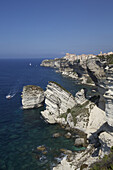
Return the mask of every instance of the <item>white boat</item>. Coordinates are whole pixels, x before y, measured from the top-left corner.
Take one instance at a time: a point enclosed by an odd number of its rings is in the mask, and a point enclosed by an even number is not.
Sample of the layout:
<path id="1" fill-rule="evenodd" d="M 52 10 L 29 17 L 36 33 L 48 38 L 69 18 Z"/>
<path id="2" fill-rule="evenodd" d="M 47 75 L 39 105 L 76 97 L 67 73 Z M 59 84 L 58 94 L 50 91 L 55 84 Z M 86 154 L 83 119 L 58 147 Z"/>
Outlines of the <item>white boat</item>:
<path id="1" fill-rule="evenodd" d="M 11 95 L 7 95 L 6 98 L 6 99 L 10 99 L 11 97 Z"/>
<path id="2" fill-rule="evenodd" d="M 29 63 L 29 66 L 31 66 L 31 63 Z"/>

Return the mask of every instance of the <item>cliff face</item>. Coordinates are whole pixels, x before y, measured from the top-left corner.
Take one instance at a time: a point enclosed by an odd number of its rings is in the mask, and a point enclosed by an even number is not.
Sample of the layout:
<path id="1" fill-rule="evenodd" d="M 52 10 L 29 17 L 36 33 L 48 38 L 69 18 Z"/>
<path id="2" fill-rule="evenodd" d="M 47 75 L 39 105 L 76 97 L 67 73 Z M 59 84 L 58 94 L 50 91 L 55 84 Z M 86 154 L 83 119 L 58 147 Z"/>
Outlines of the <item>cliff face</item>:
<path id="1" fill-rule="evenodd" d="M 42 89 L 38 86 L 30 85 L 25 86 L 23 88 L 22 97 L 22 101 L 23 109 L 37 108 L 42 106 L 44 101 L 44 93 L 43 89 Z"/>
<path id="2" fill-rule="evenodd" d="M 90 75 L 95 82 L 96 86 L 97 84 L 99 95 L 100 93 L 99 106 L 100 108 L 105 111 L 106 115 L 106 119 L 107 123 L 111 126 L 113 126 L 113 65 L 110 65 L 104 68 L 101 64 L 98 58 L 97 59 L 89 60 L 88 60 L 87 64 L 87 68 Z"/>
<path id="3" fill-rule="evenodd" d="M 95 83 L 95 84 L 98 88 L 99 95 L 100 97 L 98 105 L 100 109 L 104 110 L 105 112 L 105 98 L 103 96 L 106 90 L 105 84 L 104 83 L 106 80 L 106 74 L 104 70 L 103 66 L 98 58 L 97 57 L 92 59 L 87 60 L 87 67 L 88 73 L 92 79 Z"/>
<path id="4" fill-rule="evenodd" d="M 104 95 L 105 101 L 105 110 L 108 124 L 111 126 L 113 126 L 113 65 L 112 65 L 106 68 L 106 80 L 105 84 L 106 88 L 106 91 Z"/>
<path id="5" fill-rule="evenodd" d="M 105 112 L 98 108 L 95 104 L 91 102 L 86 99 L 84 93 L 85 93 L 83 89 L 80 90 L 82 91 L 77 92 L 75 98 L 68 92 L 62 87 L 54 82 L 49 82 L 49 84 L 47 86 L 45 93 L 45 98 L 46 110 L 41 112 L 42 116 L 46 119 L 46 121 L 53 124 L 55 123 L 59 123 L 71 127 L 69 128 L 78 129 L 86 133 L 90 136 L 91 134 L 92 133 L 97 131 L 105 122 Z"/>
<path id="6" fill-rule="evenodd" d="M 76 60 L 72 61 L 74 60 L 69 60 L 64 57 L 63 58 L 51 60 L 43 60 L 41 64 L 41 66 L 50 67 L 56 68 L 57 69 L 56 72 L 60 72 L 63 76 L 67 76 L 80 81 L 80 83 L 87 84 L 94 84 L 94 83 L 87 73 L 86 60 Z"/>
<path id="7" fill-rule="evenodd" d="M 40 66 L 49 67 L 60 68 L 61 60 L 63 59 L 51 59 L 49 60 L 43 60 L 41 64 L 40 65 Z"/>
<path id="8" fill-rule="evenodd" d="M 67 109 L 72 108 L 76 103 L 73 96 L 62 87 L 58 84 L 57 84 L 54 82 L 49 82 L 49 84 L 47 86 L 45 93 L 45 98 L 46 110 L 42 112 L 41 112 L 44 118 L 50 123 L 54 123 L 58 122 L 59 117 L 64 113 L 67 112 Z"/>

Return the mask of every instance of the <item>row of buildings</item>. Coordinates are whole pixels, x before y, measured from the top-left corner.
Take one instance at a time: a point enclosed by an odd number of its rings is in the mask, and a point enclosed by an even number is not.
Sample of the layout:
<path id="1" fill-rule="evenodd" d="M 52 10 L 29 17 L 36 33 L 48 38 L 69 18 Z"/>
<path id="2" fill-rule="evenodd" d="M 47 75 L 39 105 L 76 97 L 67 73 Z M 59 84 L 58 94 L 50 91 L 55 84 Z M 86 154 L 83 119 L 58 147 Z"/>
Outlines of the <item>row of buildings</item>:
<path id="1" fill-rule="evenodd" d="M 90 54 L 86 55 L 86 54 L 79 55 L 67 53 L 66 54 L 63 58 L 67 60 L 72 61 L 78 60 L 83 61 L 87 60 L 89 58 L 95 58 L 96 56 L 97 55 Z"/>
<path id="2" fill-rule="evenodd" d="M 63 58 L 70 61 L 80 60 L 81 61 L 86 61 L 87 59 L 94 58 L 97 56 L 93 54 L 89 54 L 87 55 L 85 54 L 79 55 L 67 53 L 66 54 Z M 101 53 L 97 55 L 99 56 L 103 56 L 104 55 L 105 56 L 113 54 L 113 52 L 104 53 L 100 52 Z"/>
<path id="3" fill-rule="evenodd" d="M 102 54 L 102 50 L 99 55 L 98 53 L 98 56 L 102 56 L 113 55 L 113 52 L 103 53 Z"/>

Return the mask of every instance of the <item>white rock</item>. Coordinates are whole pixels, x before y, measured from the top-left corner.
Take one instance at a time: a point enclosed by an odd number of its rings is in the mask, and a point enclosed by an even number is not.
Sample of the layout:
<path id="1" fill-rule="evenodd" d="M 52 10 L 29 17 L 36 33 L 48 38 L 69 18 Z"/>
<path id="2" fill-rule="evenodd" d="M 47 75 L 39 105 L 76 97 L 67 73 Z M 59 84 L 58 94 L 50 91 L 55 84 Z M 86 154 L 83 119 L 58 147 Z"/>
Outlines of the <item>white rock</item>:
<path id="1" fill-rule="evenodd" d="M 45 98 L 46 110 L 42 112 L 41 112 L 44 118 L 50 123 L 60 122 L 63 121 L 62 123 L 64 124 L 67 123 L 63 120 L 65 119 L 60 118 L 61 114 L 66 113 L 67 111 L 67 109 L 72 108 L 76 103 L 73 96 L 62 87 L 54 82 L 49 82 L 49 85 L 48 83 L 47 88 L 45 92 Z"/>
<path id="2" fill-rule="evenodd" d="M 93 133 L 97 131 L 106 121 L 106 115 L 104 111 L 99 108 L 95 105 L 93 109 L 92 108 L 90 114 L 88 124 L 86 131 L 87 134 Z"/>
<path id="3" fill-rule="evenodd" d="M 85 138 L 76 138 L 75 141 L 75 146 L 83 146 L 85 142 L 84 139 Z"/>
<path id="4" fill-rule="evenodd" d="M 44 101 L 44 93 L 43 89 L 42 89 L 38 86 L 30 85 L 25 86 L 23 88 L 22 97 L 22 101 L 23 109 L 37 108 L 42 106 Z"/>
<path id="5" fill-rule="evenodd" d="M 75 96 L 75 101 L 76 99 L 77 104 L 81 104 L 81 105 L 88 100 L 85 98 L 85 94 L 84 89 L 81 89 L 81 90 L 77 92 Z"/>
<path id="6" fill-rule="evenodd" d="M 108 132 L 110 133 L 104 132 L 102 133 L 101 133 L 99 137 L 101 145 L 101 149 L 99 154 L 102 158 L 106 153 L 107 155 L 110 151 L 110 149 L 113 145 L 113 131 L 112 133 Z"/>
<path id="7" fill-rule="evenodd" d="M 60 164 L 52 169 L 55 170 L 75 170 L 74 167 L 69 164 L 69 162 L 67 162 L 66 157 L 64 157 Z"/>

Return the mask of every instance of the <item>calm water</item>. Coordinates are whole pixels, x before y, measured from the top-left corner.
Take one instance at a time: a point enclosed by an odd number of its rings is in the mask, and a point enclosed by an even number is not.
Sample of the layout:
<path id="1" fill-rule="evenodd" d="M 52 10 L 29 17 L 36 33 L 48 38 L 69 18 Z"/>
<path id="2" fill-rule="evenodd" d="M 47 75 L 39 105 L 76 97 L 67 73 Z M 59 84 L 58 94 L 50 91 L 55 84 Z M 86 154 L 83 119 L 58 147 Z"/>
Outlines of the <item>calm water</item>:
<path id="1" fill-rule="evenodd" d="M 61 156 L 60 149 L 63 148 L 73 150 L 78 149 L 73 146 L 74 142 L 71 138 L 71 140 L 67 139 L 63 136 L 56 139 L 52 138 L 53 133 L 60 131 L 63 135 L 66 132 L 57 125 L 50 125 L 44 122 L 45 121 L 41 118 L 40 111 L 44 109 L 43 107 L 39 109 L 23 110 L 21 108 L 21 95 L 22 89 L 24 85 L 38 85 L 45 89 L 49 81 L 55 81 L 59 83 L 67 89 L 74 94 L 83 87 L 76 85 L 74 81 L 70 79 L 62 77 L 59 73 L 55 73 L 54 69 L 42 67 L 40 67 L 41 59 L 15 59 L 17 60 L 11 59 L 7 59 L 3 60 L 0 60 L 0 170 L 49 170 L 54 163 L 58 160 L 57 158 Z M 41 145 L 45 145 L 47 152 L 46 154 L 38 153 L 36 148 Z M 4 97 L 9 94 L 14 95 L 14 97 L 9 100 Z M 29 64 L 30 63 L 33 65 L 29 66 Z"/>

